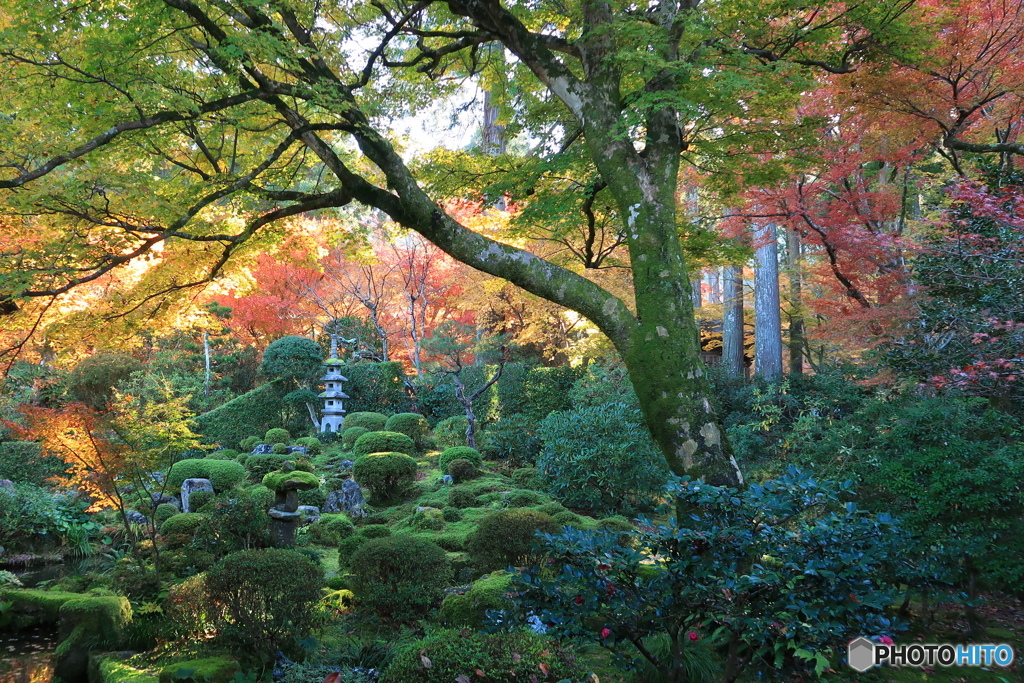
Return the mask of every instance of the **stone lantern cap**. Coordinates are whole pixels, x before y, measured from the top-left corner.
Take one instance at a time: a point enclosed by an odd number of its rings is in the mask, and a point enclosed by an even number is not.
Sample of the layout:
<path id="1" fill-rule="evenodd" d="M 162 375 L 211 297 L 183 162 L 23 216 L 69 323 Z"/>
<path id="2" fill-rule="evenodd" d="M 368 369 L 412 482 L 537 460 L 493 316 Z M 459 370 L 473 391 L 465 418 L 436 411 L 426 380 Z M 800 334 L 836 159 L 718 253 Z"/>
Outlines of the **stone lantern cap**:
<path id="1" fill-rule="evenodd" d="M 309 472 L 294 470 L 296 471 L 284 472 L 281 471 L 268 473 L 262 480 L 263 485 L 276 492 L 282 492 L 291 490 L 300 491 L 315 489 L 319 487 L 320 483 L 319 478 L 315 475 Z"/>

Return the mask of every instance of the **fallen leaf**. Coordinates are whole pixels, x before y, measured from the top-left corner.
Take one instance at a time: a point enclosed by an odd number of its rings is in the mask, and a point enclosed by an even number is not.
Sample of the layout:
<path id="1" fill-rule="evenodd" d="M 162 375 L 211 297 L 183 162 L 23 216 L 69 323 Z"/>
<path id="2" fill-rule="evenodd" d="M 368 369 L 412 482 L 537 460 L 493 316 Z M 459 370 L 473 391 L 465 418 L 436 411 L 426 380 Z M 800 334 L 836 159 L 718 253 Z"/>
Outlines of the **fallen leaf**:
<path id="1" fill-rule="evenodd" d="M 546 676 L 549 672 L 549 668 L 544 662 L 540 662 L 542 663 L 539 663 L 538 667 L 542 673 Z"/>
<path id="2" fill-rule="evenodd" d="M 340 672 L 332 672 L 324 678 L 322 683 L 341 683 L 342 678 Z"/>
<path id="3" fill-rule="evenodd" d="M 455 682 L 456 683 L 471 683 L 470 679 L 467 675 L 463 674 L 456 677 Z"/>
<path id="4" fill-rule="evenodd" d="M 522 658 L 522 656 L 517 653 L 512 653 L 512 658 L 514 662 L 519 662 Z"/>
<path id="5" fill-rule="evenodd" d="M 420 657 L 423 668 L 428 670 L 432 668 L 432 664 L 431 660 L 427 657 L 421 653 Z"/>
<path id="6" fill-rule="evenodd" d="M 475 674 L 479 677 L 483 678 L 486 674 L 480 669 L 479 668 L 475 670 Z"/>

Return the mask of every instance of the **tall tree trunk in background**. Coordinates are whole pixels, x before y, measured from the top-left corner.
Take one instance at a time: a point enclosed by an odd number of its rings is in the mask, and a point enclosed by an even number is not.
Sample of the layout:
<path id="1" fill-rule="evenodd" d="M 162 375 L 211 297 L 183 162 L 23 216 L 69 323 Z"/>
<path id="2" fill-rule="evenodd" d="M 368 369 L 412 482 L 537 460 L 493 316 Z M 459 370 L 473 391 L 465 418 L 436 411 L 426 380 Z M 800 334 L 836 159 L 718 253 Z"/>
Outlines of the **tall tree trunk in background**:
<path id="1" fill-rule="evenodd" d="M 782 376 L 781 310 L 779 284 L 779 269 L 776 238 L 776 225 L 767 222 L 755 226 L 754 233 L 755 257 L 757 262 L 755 272 L 755 357 L 756 373 L 767 381 L 778 381 Z"/>
<path id="2" fill-rule="evenodd" d="M 787 267 L 789 279 L 789 304 L 791 312 L 790 316 L 788 345 L 789 349 L 789 370 L 791 374 L 803 374 L 803 355 L 805 326 L 803 314 L 802 294 L 801 253 L 801 237 L 799 232 L 795 230 L 788 230 L 787 235 Z"/>
<path id="3" fill-rule="evenodd" d="M 723 315 L 723 351 L 722 366 L 728 375 L 735 378 L 741 378 L 745 376 L 744 359 L 744 337 L 743 270 L 741 266 L 728 266 L 724 270 Z"/>
<path id="4" fill-rule="evenodd" d="M 205 364 L 204 389 L 204 396 L 208 397 L 210 393 L 211 381 L 211 359 L 208 330 L 204 330 L 203 333 L 204 358 Z"/>

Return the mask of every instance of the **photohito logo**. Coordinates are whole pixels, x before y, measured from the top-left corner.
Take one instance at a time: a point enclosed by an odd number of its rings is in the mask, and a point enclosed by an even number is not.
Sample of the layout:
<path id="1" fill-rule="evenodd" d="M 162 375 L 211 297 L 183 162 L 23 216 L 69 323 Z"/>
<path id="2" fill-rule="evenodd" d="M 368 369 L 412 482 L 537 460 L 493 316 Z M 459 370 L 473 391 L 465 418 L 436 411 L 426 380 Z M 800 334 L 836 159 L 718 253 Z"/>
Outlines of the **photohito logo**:
<path id="1" fill-rule="evenodd" d="M 848 662 L 851 668 L 859 672 L 864 672 L 875 666 L 888 663 L 897 666 L 988 666 L 1009 667 L 1014 659 L 1014 652 L 1011 646 L 1004 644 L 972 644 L 964 645 L 942 644 L 923 644 L 915 643 L 906 645 L 886 644 L 878 644 L 865 637 L 860 637 L 848 643 Z"/>

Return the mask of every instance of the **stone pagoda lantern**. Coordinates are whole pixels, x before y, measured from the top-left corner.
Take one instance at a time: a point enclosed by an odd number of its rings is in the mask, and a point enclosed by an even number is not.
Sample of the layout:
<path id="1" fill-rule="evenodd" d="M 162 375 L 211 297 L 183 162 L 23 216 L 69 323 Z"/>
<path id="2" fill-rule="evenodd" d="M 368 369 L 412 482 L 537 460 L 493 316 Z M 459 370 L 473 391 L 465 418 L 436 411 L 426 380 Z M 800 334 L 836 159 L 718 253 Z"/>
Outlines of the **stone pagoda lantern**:
<path id="1" fill-rule="evenodd" d="M 331 334 L 330 357 L 323 362 L 327 372 L 321 379 L 325 385 L 325 390 L 318 395 L 324 402 L 320 427 L 320 432 L 339 432 L 345 415 L 342 400 L 350 398 L 342 390 L 342 383 L 348 380 L 341 373 L 342 360 L 338 358 L 338 352 L 337 335 Z"/>

